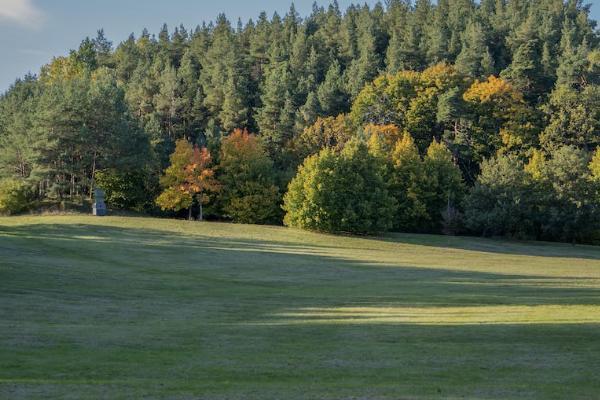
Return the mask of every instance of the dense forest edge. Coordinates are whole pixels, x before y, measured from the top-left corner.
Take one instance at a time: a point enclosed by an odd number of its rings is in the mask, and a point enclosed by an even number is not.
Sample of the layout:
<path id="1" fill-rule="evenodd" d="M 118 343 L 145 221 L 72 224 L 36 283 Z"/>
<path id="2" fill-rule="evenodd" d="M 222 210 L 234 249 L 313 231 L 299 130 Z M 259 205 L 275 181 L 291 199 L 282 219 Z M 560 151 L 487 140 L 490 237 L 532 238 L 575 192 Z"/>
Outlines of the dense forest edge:
<path id="1" fill-rule="evenodd" d="M 0 98 L 0 214 L 14 214 L 31 211 L 89 207 L 95 187 L 105 190 L 109 208 L 159 215 L 217 219 L 243 223 L 280 224 L 312 230 L 366 234 L 388 231 L 478 235 L 586 243 L 600 243 L 600 34 L 586 4 L 579 0 L 416 0 L 390 0 L 372 7 L 356 4 L 342 11 L 335 1 L 327 7 L 314 6 L 311 14 L 302 19 L 292 5 L 284 16 L 261 13 L 257 19 L 233 24 L 224 15 L 190 30 L 181 25 L 173 30 L 164 25 L 157 36 L 145 30 L 114 46 L 100 29 L 95 39 L 86 38 L 67 56 L 54 58 L 36 74 L 19 79 Z"/>

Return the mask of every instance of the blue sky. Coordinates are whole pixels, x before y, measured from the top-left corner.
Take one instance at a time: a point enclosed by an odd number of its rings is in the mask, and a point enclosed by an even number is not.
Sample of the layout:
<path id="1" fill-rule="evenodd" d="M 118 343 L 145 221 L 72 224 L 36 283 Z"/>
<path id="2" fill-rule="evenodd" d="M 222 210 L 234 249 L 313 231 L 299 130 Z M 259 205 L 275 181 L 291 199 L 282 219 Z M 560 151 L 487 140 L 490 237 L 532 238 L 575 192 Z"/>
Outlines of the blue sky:
<path id="1" fill-rule="evenodd" d="M 222 11 L 234 22 L 240 17 L 244 20 L 255 18 L 263 9 L 270 15 L 275 11 L 284 14 L 289 8 L 290 1 L 274 0 L 253 1 L 243 0 L 148 0 L 144 1 L 134 0 L 0 0 L 0 89 L 0 93 L 5 91 L 14 80 L 30 71 L 35 73 L 54 56 L 67 54 L 69 49 L 76 48 L 81 40 L 87 36 L 95 36 L 97 29 L 104 28 L 107 36 L 115 44 L 125 39 L 132 32 L 139 34 L 145 26 L 151 32 L 156 34 L 164 21 L 172 28 L 182 23 L 187 27 L 192 28 L 203 21 L 213 20 Z M 294 0 L 298 13 L 304 16 L 310 12 L 314 0 Z M 592 3 L 592 17 L 600 21 L 600 0 L 587 0 L 586 3 Z M 337 0 L 344 10 L 353 0 Z M 330 1 L 322 0 L 316 2 L 325 6 Z M 365 0 L 369 4 L 374 4 L 377 0 Z"/>

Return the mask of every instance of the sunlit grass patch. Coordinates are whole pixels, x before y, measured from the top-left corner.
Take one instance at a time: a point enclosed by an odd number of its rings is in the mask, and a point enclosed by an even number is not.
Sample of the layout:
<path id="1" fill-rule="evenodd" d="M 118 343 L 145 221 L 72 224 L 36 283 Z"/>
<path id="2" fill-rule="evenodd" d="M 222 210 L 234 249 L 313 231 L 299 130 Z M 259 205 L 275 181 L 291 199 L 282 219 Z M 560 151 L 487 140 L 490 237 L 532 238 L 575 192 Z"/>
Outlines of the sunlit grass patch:
<path id="1" fill-rule="evenodd" d="M 293 311 L 272 314 L 273 322 L 261 322 L 267 324 L 382 324 L 449 325 L 489 324 L 563 324 L 600 323 L 600 306 L 590 306 L 582 305 L 570 306 L 541 305 L 537 306 L 483 306 L 461 307 L 349 307 L 325 308 L 306 308 Z"/>
<path id="2" fill-rule="evenodd" d="M 0 218 L 0 399 L 64 398 L 91 399 L 171 398 L 176 399 L 448 399 L 595 399 L 600 389 L 600 248 L 590 246 L 502 241 L 477 238 L 398 234 L 381 237 L 360 237 L 325 235 L 278 227 L 204 223 L 146 218 L 57 216 Z"/>

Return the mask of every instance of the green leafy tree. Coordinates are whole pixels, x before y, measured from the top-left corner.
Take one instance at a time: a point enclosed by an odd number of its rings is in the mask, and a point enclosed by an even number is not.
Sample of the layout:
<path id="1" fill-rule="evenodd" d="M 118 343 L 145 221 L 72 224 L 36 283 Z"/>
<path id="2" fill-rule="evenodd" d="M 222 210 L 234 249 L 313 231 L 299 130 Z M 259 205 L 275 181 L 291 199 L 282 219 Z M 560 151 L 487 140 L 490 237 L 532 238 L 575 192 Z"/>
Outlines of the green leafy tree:
<path id="1" fill-rule="evenodd" d="M 431 226 L 431 216 L 429 215 L 426 202 L 425 184 L 425 169 L 416 145 L 412 137 L 406 132 L 402 138 L 398 141 L 391 156 L 391 173 L 389 179 L 389 187 L 390 193 L 396 200 L 398 204 L 398 209 L 395 220 L 394 229 L 401 231 L 425 231 L 427 226 Z"/>
<path id="2" fill-rule="evenodd" d="M 600 147 L 598 147 L 594 153 L 589 165 L 588 166 L 591 173 L 593 179 L 599 181 L 600 181 Z"/>
<path id="3" fill-rule="evenodd" d="M 522 238 L 536 238 L 538 222 L 537 198 L 534 184 L 530 176 L 525 172 L 523 162 L 514 156 L 499 156 L 491 159 L 484 160 L 481 165 L 481 173 L 466 199 L 465 208 L 465 221 L 467 226 L 472 232 L 486 236 L 494 236 L 498 235 Z"/>
<path id="4" fill-rule="evenodd" d="M 95 177 L 96 186 L 104 190 L 106 195 L 105 199 L 108 206 L 113 209 L 130 210 L 134 210 L 140 212 L 148 211 L 153 209 L 152 199 L 156 197 L 159 191 L 158 179 L 149 168 L 140 168 L 142 169 L 130 170 L 106 169 L 97 171 Z"/>
<path id="5" fill-rule="evenodd" d="M 222 187 L 219 198 L 224 214 L 230 217 L 234 222 L 259 224 L 277 222 L 281 220 L 279 190 L 275 183 L 273 163 L 263 147 L 260 138 L 238 129 L 222 140 L 219 168 L 219 177 Z"/>
<path id="6" fill-rule="evenodd" d="M 434 231 L 440 231 L 443 226 L 443 216 L 452 214 L 452 210 L 456 210 L 460 208 L 465 191 L 465 187 L 463 181 L 461 171 L 454 162 L 452 155 L 445 144 L 439 142 L 434 140 L 429 147 L 423 160 L 425 175 L 425 185 L 424 192 L 426 192 L 425 201 L 427 212 L 430 217 L 431 223 L 429 230 Z"/>
<path id="7" fill-rule="evenodd" d="M 549 122 L 540 136 L 540 141 L 543 147 L 552 151 L 559 147 L 566 145 L 571 145 L 588 150 L 592 150 L 600 144 L 600 89 L 599 85 L 590 85 L 579 91 L 563 85 L 557 87 L 552 93 L 548 103 L 543 107 Z"/>
<path id="8" fill-rule="evenodd" d="M 544 190 L 546 200 L 543 210 L 542 235 L 545 239 L 578 242 L 585 242 L 599 226 L 598 187 L 590 174 L 588 153 L 573 146 L 563 146 L 553 151 L 550 157 L 542 159 L 538 167 L 539 174 L 537 180 Z"/>
<path id="9" fill-rule="evenodd" d="M 288 191 L 284 197 L 284 210 L 287 212 L 283 222 L 288 226 L 314 230 L 331 232 L 374 233 L 384 231 L 390 228 L 395 210 L 395 202 L 389 194 L 381 174 L 381 160 L 369 154 L 366 144 L 359 141 L 351 141 L 339 154 L 328 148 L 322 150 L 319 154 L 308 157 L 289 186 Z"/>

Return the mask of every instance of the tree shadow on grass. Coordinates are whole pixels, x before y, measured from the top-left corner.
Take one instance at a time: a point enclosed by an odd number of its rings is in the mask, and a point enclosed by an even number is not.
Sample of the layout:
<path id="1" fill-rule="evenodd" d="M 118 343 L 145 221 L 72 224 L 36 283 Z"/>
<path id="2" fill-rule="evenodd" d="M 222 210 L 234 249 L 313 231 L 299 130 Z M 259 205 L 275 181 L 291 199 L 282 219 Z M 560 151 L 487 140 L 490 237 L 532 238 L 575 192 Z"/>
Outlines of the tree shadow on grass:
<path id="1" fill-rule="evenodd" d="M 0 250 L 3 256 L 0 271 L 0 311 L 5 325 L 0 326 L 0 351 L 7 355 L 0 363 L 4 381 L 31 376 L 49 379 L 41 395 L 88 393 L 95 381 L 108 382 L 104 392 L 129 390 L 139 397 L 238 398 L 407 398 L 593 398 L 600 389 L 596 376 L 600 368 L 600 324 L 576 322 L 596 318 L 591 308 L 572 309 L 568 306 L 600 306 L 600 284 L 596 278 L 586 278 L 585 285 L 576 278 L 482 272 L 362 261 L 340 257 L 340 247 L 183 234 L 155 230 L 89 225 L 40 225 L 0 228 Z M 16 383 L 8 394 L 21 393 L 27 385 Z M 521 320 L 528 317 L 545 319 L 545 323 Z"/>
<path id="2" fill-rule="evenodd" d="M 325 239 L 329 239 L 333 242 L 341 237 L 378 241 L 392 244 L 394 243 L 420 246 L 463 250 L 481 253 L 491 253 L 543 257 L 600 260 L 600 246 L 586 245 L 575 245 L 563 243 L 536 241 L 526 241 L 510 240 L 499 238 L 488 238 L 464 236 L 454 236 L 423 234 L 395 233 L 388 233 L 380 236 L 362 236 L 321 234 Z M 177 237 L 183 242 L 187 243 L 194 242 L 198 239 L 208 239 L 213 237 L 193 232 L 189 235 L 159 230 L 131 227 L 124 228 L 98 224 L 37 224 L 19 227 L 4 227 L 0 225 L 0 233 L 15 235 L 31 234 L 60 237 L 76 232 L 94 232 L 107 239 L 111 239 L 111 234 L 117 233 L 126 239 L 142 237 L 148 239 L 170 237 Z M 272 246 L 283 246 L 293 248 L 344 248 L 343 246 L 311 243 L 307 245 L 286 241 L 271 241 L 258 238 L 249 242 L 256 244 L 259 243 Z M 285 228 L 269 226 L 271 228 Z M 136 218 L 131 218 L 134 223 Z"/>
<path id="3" fill-rule="evenodd" d="M 388 242 L 425 246 L 465 250 L 477 252 L 509 254 L 529 256 L 546 257 L 573 258 L 600 260 L 600 246 L 586 245 L 575 245 L 564 243 L 536 241 L 527 241 L 511 240 L 500 238 L 488 238 L 464 236 L 453 236 L 422 234 L 391 233 L 373 239 Z"/>
<path id="4" fill-rule="evenodd" d="M 34 241 L 31 248 L 36 249 L 39 257 L 53 249 L 58 256 L 71 258 L 72 264 L 109 270 L 113 266 L 119 266 L 124 274 L 132 270 L 141 274 L 149 271 L 158 275 L 167 275 L 174 272 L 190 278 L 180 284 L 185 287 L 201 281 L 229 285 L 235 290 L 246 285 L 251 288 L 261 287 L 268 294 L 273 291 L 286 290 L 302 299 L 306 308 L 323 306 L 322 299 L 327 298 L 331 305 L 415 305 L 430 306 L 472 304 L 480 305 L 501 304 L 531 305 L 548 304 L 600 304 L 600 280 L 597 276 L 561 277 L 530 274 L 507 274 L 434 267 L 361 261 L 338 256 L 340 248 L 321 245 L 291 243 L 284 241 L 255 240 L 183 234 L 155 230 L 79 224 L 71 225 L 38 224 L 0 230 L 4 236 Z"/>

